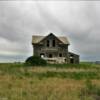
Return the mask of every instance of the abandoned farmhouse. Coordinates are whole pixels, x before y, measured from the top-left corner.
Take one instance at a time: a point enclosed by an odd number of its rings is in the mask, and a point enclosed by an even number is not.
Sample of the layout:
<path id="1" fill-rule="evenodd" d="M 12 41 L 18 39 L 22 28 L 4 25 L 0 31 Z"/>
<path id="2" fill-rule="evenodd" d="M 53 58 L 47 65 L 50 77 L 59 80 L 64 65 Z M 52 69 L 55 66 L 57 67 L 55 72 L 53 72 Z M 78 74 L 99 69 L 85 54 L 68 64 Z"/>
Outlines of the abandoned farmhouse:
<path id="1" fill-rule="evenodd" d="M 75 63 L 75 64 L 79 63 L 79 55 L 72 53 L 68 51 L 68 47 L 70 44 L 67 38 L 68 37 L 58 37 L 56 36 L 52 33 L 48 34 L 50 35 L 44 36 L 38 36 L 36 35 L 32 36 L 33 53 L 34 56 L 39 56 L 46 60 L 48 61 L 46 62 L 53 63 Z"/>

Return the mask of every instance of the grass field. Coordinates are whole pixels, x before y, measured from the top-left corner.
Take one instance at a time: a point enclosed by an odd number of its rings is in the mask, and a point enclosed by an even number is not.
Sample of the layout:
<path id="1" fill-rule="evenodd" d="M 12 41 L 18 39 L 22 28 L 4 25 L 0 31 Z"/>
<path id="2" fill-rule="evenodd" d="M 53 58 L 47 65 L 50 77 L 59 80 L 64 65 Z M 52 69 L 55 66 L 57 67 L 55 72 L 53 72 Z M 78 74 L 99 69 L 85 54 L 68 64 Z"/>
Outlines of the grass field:
<path id="1" fill-rule="evenodd" d="M 0 100 L 100 100 L 100 65 L 90 64 L 81 64 L 77 65 L 71 64 L 55 64 L 44 66 L 33 66 L 35 67 L 29 66 L 24 66 L 26 65 L 19 63 L 21 64 L 16 63 L 8 64 L 1 63 L 0 66 Z"/>

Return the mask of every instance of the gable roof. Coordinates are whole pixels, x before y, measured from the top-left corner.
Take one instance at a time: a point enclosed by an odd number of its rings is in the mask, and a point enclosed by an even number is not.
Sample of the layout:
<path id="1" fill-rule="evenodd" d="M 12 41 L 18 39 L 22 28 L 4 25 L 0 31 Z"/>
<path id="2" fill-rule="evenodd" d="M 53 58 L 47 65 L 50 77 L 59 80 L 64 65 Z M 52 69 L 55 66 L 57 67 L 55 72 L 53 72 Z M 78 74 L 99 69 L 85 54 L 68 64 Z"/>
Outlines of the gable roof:
<path id="1" fill-rule="evenodd" d="M 32 43 L 35 44 L 40 42 L 44 37 L 45 36 L 34 36 L 36 35 L 32 36 Z"/>
<path id="2" fill-rule="evenodd" d="M 65 37 L 58 37 L 60 41 L 61 40 L 64 44 L 70 44 L 67 38 Z"/>
<path id="3" fill-rule="evenodd" d="M 33 35 L 32 38 L 32 44 L 37 44 L 45 38 L 48 36 L 43 36 Z M 70 44 L 67 38 L 68 37 L 63 37 L 59 36 L 57 37 L 62 43 L 66 44 Z M 49 33 L 48 37 L 50 35 Z"/>
<path id="4" fill-rule="evenodd" d="M 79 56 L 79 55 L 72 52 L 68 52 L 69 55 L 72 55 L 70 54 L 74 55 Z"/>

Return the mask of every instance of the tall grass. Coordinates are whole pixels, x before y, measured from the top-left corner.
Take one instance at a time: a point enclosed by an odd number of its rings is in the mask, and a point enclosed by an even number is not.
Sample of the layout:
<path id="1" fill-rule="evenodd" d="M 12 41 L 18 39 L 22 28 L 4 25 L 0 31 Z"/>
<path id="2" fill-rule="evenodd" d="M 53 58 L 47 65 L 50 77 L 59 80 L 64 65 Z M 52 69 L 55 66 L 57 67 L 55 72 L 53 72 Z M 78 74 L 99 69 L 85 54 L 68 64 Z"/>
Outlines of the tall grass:
<path id="1" fill-rule="evenodd" d="M 89 81 L 88 81 L 85 83 L 84 84 L 84 80 L 97 80 L 99 84 L 100 82 L 100 70 L 99 66 L 94 65 L 90 64 L 80 64 L 76 65 L 74 64 L 50 64 L 44 67 L 42 65 L 41 67 L 39 66 L 34 67 L 30 66 L 24 66 L 24 64 L 22 63 L 2 64 L 4 63 L 0 64 L 0 99 L 5 98 L 7 98 L 7 100 L 100 100 L 100 99 L 96 99 L 100 97 L 100 87 L 98 86 L 96 86 Z M 53 69 L 53 66 L 55 70 L 54 71 L 50 70 L 49 71 L 47 70 L 43 72 L 39 70 L 43 69 Z M 76 71 L 64 71 L 64 70 L 73 69 L 73 68 L 79 71 L 74 72 Z M 59 70 L 63 68 L 64 69 L 62 71 L 58 72 L 57 69 Z M 84 71 L 80 71 L 79 69 L 83 69 L 84 67 Z M 91 70 L 92 68 L 92 71 L 86 71 L 90 69 Z M 38 69 L 35 68 L 38 67 Z M 95 71 L 93 70 L 94 68 L 95 70 Z"/>
<path id="2" fill-rule="evenodd" d="M 96 64 L 86 63 L 82 63 L 80 64 L 48 64 L 47 66 L 51 67 L 62 68 L 84 68 L 84 69 L 97 68 L 97 70 L 99 66 L 94 65 Z"/>
<path id="3" fill-rule="evenodd" d="M 100 79 L 100 77 L 99 68 L 98 70 L 93 72 L 94 71 L 90 72 L 92 71 L 88 72 L 90 71 L 86 72 L 79 72 L 81 71 L 77 72 L 67 72 L 61 71 L 63 72 L 57 72 L 56 70 L 54 71 L 38 72 L 33 72 L 29 70 L 31 68 L 29 67 L 24 66 L 23 62 L 22 64 L 0 64 L 0 72 L 1 76 L 3 74 L 15 75 L 17 77 L 21 77 L 19 78 L 26 77 L 35 77 L 43 79 L 44 78 L 48 78 L 53 77 L 51 78 L 55 77 L 60 78 L 64 78 L 79 79 Z M 69 65 L 65 64 L 49 64 L 47 68 L 49 69 L 53 67 L 61 68 L 65 68 L 67 70 L 66 68 L 71 68 L 69 69 L 73 68 L 77 68 L 75 69 L 80 68 L 87 68 L 89 69 L 94 68 L 96 67 L 89 64 L 90 65 L 85 65 L 81 64 L 83 65 L 79 64 L 81 65 L 67 64 Z"/>
<path id="4" fill-rule="evenodd" d="M 73 79 L 79 80 L 84 79 L 99 79 L 100 78 L 96 72 L 49 72 L 49 71 L 45 73 L 35 73 L 29 74 L 26 76 L 31 76 L 35 77 L 33 76 L 40 78 L 40 79 L 47 78 L 54 78 L 55 77 L 60 78 Z"/>
<path id="5" fill-rule="evenodd" d="M 86 80 L 85 85 L 85 87 L 81 89 L 80 96 L 82 100 L 86 100 L 86 98 L 92 98 L 89 100 L 100 100 L 100 86 L 93 84 L 91 80 L 87 79 L 89 80 Z"/>

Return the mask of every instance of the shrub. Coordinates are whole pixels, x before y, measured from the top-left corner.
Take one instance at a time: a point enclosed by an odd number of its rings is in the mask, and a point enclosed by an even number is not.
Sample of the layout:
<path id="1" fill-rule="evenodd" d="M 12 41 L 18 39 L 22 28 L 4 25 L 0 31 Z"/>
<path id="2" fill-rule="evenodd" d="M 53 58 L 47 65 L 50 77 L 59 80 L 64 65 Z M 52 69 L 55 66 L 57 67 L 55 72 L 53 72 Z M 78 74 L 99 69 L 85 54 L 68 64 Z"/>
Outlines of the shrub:
<path id="1" fill-rule="evenodd" d="M 38 56 L 32 56 L 28 58 L 27 58 L 25 62 L 26 65 L 31 66 L 36 66 L 34 65 L 42 66 L 47 64 L 46 60 L 45 60 Z"/>

